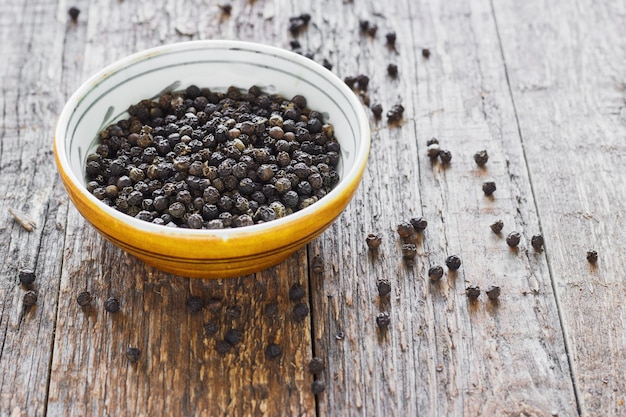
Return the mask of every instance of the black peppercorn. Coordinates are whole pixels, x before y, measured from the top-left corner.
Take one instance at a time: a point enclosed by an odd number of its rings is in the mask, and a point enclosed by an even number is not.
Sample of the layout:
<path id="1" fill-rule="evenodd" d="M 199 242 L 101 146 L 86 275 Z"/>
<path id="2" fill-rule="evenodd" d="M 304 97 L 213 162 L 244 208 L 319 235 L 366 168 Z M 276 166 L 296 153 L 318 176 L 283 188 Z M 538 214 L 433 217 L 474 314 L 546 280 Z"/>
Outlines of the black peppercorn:
<path id="1" fill-rule="evenodd" d="M 391 107 L 391 109 L 386 113 L 388 123 L 396 123 L 403 119 L 404 107 L 400 104 L 396 104 Z"/>
<path id="2" fill-rule="evenodd" d="M 382 236 L 379 234 L 372 234 L 368 234 L 366 238 L 366 243 L 369 249 L 372 250 L 376 250 L 379 248 L 382 241 Z"/>
<path id="3" fill-rule="evenodd" d="M 30 285 L 34 282 L 36 277 L 35 272 L 31 269 L 26 268 L 19 271 L 19 279 L 22 284 L 26 286 Z"/>
<path id="4" fill-rule="evenodd" d="M 506 238 L 506 242 L 509 246 L 513 248 L 518 246 L 519 242 L 520 244 L 521 236 L 519 232 L 513 231 Z"/>
<path id="5" fill-rule="evenodd" d="M 430 56 L 430 50 L 425 48 L 423 49 L 422 50 L 422 54 L 423 58 L 428 59 Z"/>
<path id="6" fill-rule="evenodd" d="M 491 285 L 487 290 L 486 293 L 489 299 L 494 300 L 498 299 L 499 295 L 500 297 L 501 290 L 499 286 L 495 286 Z"/>
<path id="7" fill-rule="evenodd" d="M 504 224 L 502 220 L 498 220 L 496 221 L 490 225 L 491 231 L 492 229 L 493 233 L 498 234 L 502 231 Z"/>
<path id="8" fill-rule="evenodd" d="M 223 14 L 224 13 L 226 15 L 230 15 L 232 11 L 232 5 L 228 3 L 227 4 L 219 5 L 220 8 Z"/>
<path id="9" fill-rule="evenodd" d="M 225 335 L 224 340 L 232 346 L 234 346 L 239 343 L 240 343 L 243 338 L 243 333 L 240 331 L 236 329 L 231 329 L 227 331 Z"/>
<path id="10" fill-rule="evenodd" d="M 380 103 L 376 103 L 372 105 L 371 108 L 372 113 L 376 119 L 379 119 L 381 117 L 383 110 L 382 106 Z"/>
<path id="11" fill-rule="evenodd" d="M 282 355 L 282 351 L 281 347 L 276 344 L 271 344 L 266 347 L 265 352 L 266 356 L 270 359 L 273 359 L 278 357 Z"/>
<path id="12" fill-rule="evenodd" d="M 308 369 L 310 373 L 316 375 L 321 373 L 325 368 L 325 365 L 324 360 L 318 357 L 313 357 L 309 363 L 308 368 Z"/>
<path id="13" fill-rule="evenodd" d="M 92 300 L 92 295 L 87 291 L 83 291 L 78 294 L 77 299 L 76 299 L 79 306 L 84 307 L 89 306 Z"/>
<path id="14" fill-rule="evenodd" d="M 297 39 L 294 39 L 290 41 L 290 45 L 291 49 L 299 49 L 301 48 L 301 44 L 300 43 Z"/>
<path id="15" fill-rule="evenodd" d="M 531 239 L 531 244 L 533 248 L 537 251 L 540 251 L 542 248 L 544 244 L 544 240 L 542 236 L 540 235 L 533 235 Z"/>
<path id="16" fill-rule="evenodd" d="M 217 340 L 216 343 L 215 347 L 217 352 L 223 355 L 224 355 L 230 351 L 232 346 L 231 344 L 224 340 Z"/>
<path id="17" fill-rule="evenodd" d="M 460 258 L 456 255 L 451 255 L 446 259 L 445 263 L 449 270 L 455 271 L 459 269 L 461 265 L 462 262 Z"/>
<path id="18" fill-rule="evenodd" d="M 70 7 L 68 11 L 68 13 L 70 17 L 73 22 L 77 22 L 78 17 L 80 13 L 80 9 L 79 9 L 76 7 Z"/>
<path id="19" fill-rule="evenodd" d="M 191 296 L 186 300 L 185 304 L 187 308 L 190 312 L 197 312 L 201 311 L 204 306 L 204 301 L 199 297 L 195 296 Z"/>
<path id="20" fill-rule="evenodd" d="M 413 227 L 416 232 L 420 232 L 424 231 L 427 227 L 428 223 L 427 220 L 422 217 L 419 217 L 415 218 L 411 218 L 410 223 Z"/>
<path id="21" fill-rule="evenodd" d="M 313 394 L 318 395 L 324 392 L 326 388 L 324 383 L 320 380 L 315 380 L 311 385 L 311 389 L 313 393 Z"/>
<path id="22" fill-rule="evenodd" d="M 376 318 L 376 322 L 378 327 L 383 329 L 388 327 L 390 324 L 390 316 L 388 312 L 384 311 L 379 313 Z"/>
<path id="23" fill-rule="evenodd" d="M 468 286 L 466 289 L 466 293 L 467 297 L 471 300 L 473 300 L 477 299 L 480 295 L 480 290 L 479 286 Z"/>
<path id="24" fill-rule="evenodd" d="M 402 245 L 402 255 L 405 260 L 411 260 L 415 257 L 417 253 L 417 249 L 415 244 L 409 243 L 407 243 Z"/>
<path id="25" fill-rule="evenodd" d="M 448 150 L 440 149 L 438 156 L 442 164 L 448 164 L 451 162 L 452 156 L 451 152 Z"/>
<path id="26" fill-rule="evenodd" d="M 415 231 L 414 227 L 411 223 L 407 222 L 402 222 L 404 223 L 400 223 L 397 227 L 397 231 L 401 238 L 407 239 L 408 238 L 412 237 Z"/>
<path id="27" fill-rule="evenodd" d="M 369 77 L 363 74 L 358 74 L 355 80 L 360 91 L 366 91 L 368 87 L 369 81 Z"/>
<path id="28" fill-rule="evenodd" d="M 120 304 L 118 299 L 113 297 L 111 297 L 106 300 L 105 299 L 104 307 L 107 312 L 112 313 L 117 313 L 120 309 Z"/>
<path id="29" fill-rule="evenodd" d="M 292 314 L 293 318 L 296 322 L 300 322 L 302 321 L 308 316 L 309 312 L 309 308 L 307 304 L 305 303 L 297 303 L 293 308 Z"/>
<path id="30" fill-rule="evenodd" d="M 305 295 L 305 291 L 304 287 L 300 284 L 296 283 L 291 286 L 291 287 L 289 291 L 289 296 L 290 300 L 298 301 L 298 300 L 302 299 Z"/>
<path id="31" fill-rule="evenodd" d="M 485 195 L 490 196 L 496 191 L 496 185 L 494 181 L 491 180 L 483 182 L 482 189 Z"/>
<path id="32" fill-rule="evenodd" d="M 138 361 L 140 357 L 140 353 L 141 353 L 139 349 L 134 347 L 128 347 L 126 353 L 126 357 L 127 357 L 129 361 L 134 363 Z"/>
<path id="33" fill-rule="evenodd" d="M 428 140 L 427 139 L 426 145 L 429 146 L 435 144 L 439 144 L 439 142 L 437 138 L 433 137 Z"/>
<path id="34" fill-rule="evenodd" d="M 397 37 L 395 32 L 390 32 L 385 35 L 387 44 L 392 47 L 395 45 L 396 39 Z"/>
<path id="35" fill-rule="evenodd" d="M 440 280 L 442 277 L 444 272 L 442 267 L 438 265 L 437 265 L 430 268 L 429 269 L 428 273 L 430 280 L 434 282 Z"/>
<path id="36" fill-rule="evenodd" d="M 589 263 L 594 264 L 596 263 L 598 259 L 598 255 L 597 251 L 593 250 L 588 250 L 586 255 L 586 259 L 587 259 Z"/>
<path id="37" fill-rule="evenodd" d="M 482 150 L 477 152 L 474 154 L 474 159 L 476 163 L 478 166 L 483 167 L 487 162 L 489 158 L 488 154 L 486 150 Z"/>
<path id="38" fill-rule="evenodd" d="M 381 297 L 387 296 L 391 291 L 391 285 L 388 279 L 379 279 L 377 282 L 377 288 L 378 292 Z"/>
<path id="39" fill-rule="evenodd" d="M 38 297 L 36 292 L 32 290 L 31 290 L 24 292 L 23 298 L 23 302 L 24 306 L 29 307 L 35 305 L 37 301 Z"/>
<path id="40" fill-rule="evenodd" d="M 209 322 L 208 322 L 204 325 L 204 329 L 205 331 L 208 336 L 211 336 L 217 333 L 219 329 L 217 322 L 211 321 Z"/>
<path id="41" fill-rule="evenodd" d="M 396 64 L 390 63 L 387 67 L 387 73 L 390 77 L 395 78 L 397 77 L 398 73 L 398 68 Z"/>
<path id="42" fill-rule="evenodd" d="M 429 158 L 434 160 L 435 159 L 439 156 L 440 151 L 440 147 L 438 143 L 434 143 L 432 144 L 427 146 L 427 154 Z"/>

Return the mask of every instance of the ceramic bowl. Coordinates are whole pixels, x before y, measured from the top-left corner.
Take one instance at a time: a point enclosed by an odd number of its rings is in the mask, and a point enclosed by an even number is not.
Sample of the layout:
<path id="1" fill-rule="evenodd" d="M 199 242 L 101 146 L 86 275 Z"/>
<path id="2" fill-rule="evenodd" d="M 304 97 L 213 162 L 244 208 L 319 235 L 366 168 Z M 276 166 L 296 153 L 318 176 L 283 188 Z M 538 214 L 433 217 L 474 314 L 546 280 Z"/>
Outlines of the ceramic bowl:
<path id="1" fill-rule="evenodd" d="M 322 66 L 307 58 L 279 48 L 239 41 L 192 41 L 156 47 L 130 56 L 113 63 L 90 78 L 73 94 L 61 112 L 55 132 L 54 149 L 58 170 L 69 196 L 81 214 L 107 239 L 117 246 L 158 269 L 181 276 L 215 278 L 240 276 L 262 270 L 282 261 L 324 231 L 337 217 L 350 201 L 358 186 L 367 161 L 370 143 L 369 123 L 365 111 L 353 92 L 338 78 Z M 338 171 L 341 180 L 331 192 L 314 204 L 295 213 L 273 221 L 241 228 L 214 230 L 196 230 L 167 227 L 139 220 L 115 210 L 94 197 L 86 188 L 85 172 L 86 156 L 96 148 L 98 131 L 117 120 L 128 117 L 127 108 L 143 99 L 156 97 L 165 90 L 181 90 L 192 84 L 223 92 L 230 85 L 247 88 L 255 84 L 267 93 L 278 93 L 288 98 L 300 93 L 307 98 L 309 108 L 322 112 L 328 122 L 333 124 L 341 149 Z"/>

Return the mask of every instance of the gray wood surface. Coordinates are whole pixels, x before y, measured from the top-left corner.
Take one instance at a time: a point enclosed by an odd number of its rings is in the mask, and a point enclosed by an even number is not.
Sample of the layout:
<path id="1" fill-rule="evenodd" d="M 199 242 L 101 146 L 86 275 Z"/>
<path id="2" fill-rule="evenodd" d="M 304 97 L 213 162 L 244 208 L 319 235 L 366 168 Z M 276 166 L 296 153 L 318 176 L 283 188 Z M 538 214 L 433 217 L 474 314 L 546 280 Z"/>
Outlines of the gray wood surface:
<path id="1" fill-rule="evenodd" d="M 624 2 L 472 1 L 233 1 L 231 16 L 225 15 L 215 1 L 129 1 L 71 2 L 3 0 L 0 20 L 0 85 L 2 93 L 0 135 L 0 380 L 0 416 L 229 415 L 626 416 L 625 256 L 626 170 L 626 48 L 623 25 Z M 371 116 L 372 144 L 370 160 L 355 199 L 330 229 L 281 265 L 254 275 L 222 281 L 201 281 L 166 274 L 145 265 L 102 239 L 73 208 L 57 175 L 51 148 L 54 125 L 65 100 L 87 77 L 110 62 L 145 48 L 175 41 L 221 38 L 257 41 L 290 49 L 289 17 L 310 12 L 312 20 L 297 40 L 320 63 L 327 58 L 338 77 L 368 74 L 371 84 L 361 100 L 382 104 L 385 112 L 399 102 L 406 108 L 403 121 L 395 126 Z M 419 215 L 429 220 L 427 229 L 413 238 L 418 252 L 413 262 L 403 260 L 397 225 Z M 312 314 L 301 323 L 293 319 L 289 287 L 302 283 Z M 25 267 L 36 271 L 37 305 L 26 309 L 17 273 Z M 429 160 L 425 142 L 433 136 L 453 155 L 449 166 Z M 229 328 L 243 331 L 243 340 L 225 354 L 216 351 Z M 188 312 L 184 303 L 191 295 L 213 302 L 198 313 Z M 320 357 L 327 366 L 317 378 L 306 370 L 312 357 Z M 445 269 L 445 258 L 453 253 L 461 256 L 462 266 L 455 274 Z M 432 265 L 444 265 L 442 281 L 431 284 L 426 272 Z M 367 250 L 367 233 L 381 233 L 383 242 L 378 251 Z M 106 313 L 102 303 L 112 295 L 121 301 L 120 313 Z M 86 289 L 95 297 L 90 307 L 79 308 L 75 297 Z M 30 233 L 13 218 L 10 209 L 32 220 L 36 226 Z M 476 166 L 472 154 L 485 148 L 491 157 L 483 169 Z M 518 249 L 510 249 L 504 239 L 513 230 L 523 235 Z M 381 298 L 375 285 L 380 278 L 390 280 L 392 293 Z M 498 184 L 493 197 L 485 197 L 480 185 L 489 178 Z M 378 329 L 375 317 L 384 310 L 391 316 L 389 329 Z M 359 31 L 362 18 L 379 27 L 373 37 Z M 545 249 L 537 252 L 529 243 L 535 233 L 545 236 Z M 469 301 L 464 289 L 472 284 L 482 288 L 479 300 Z M 491 285 L 501 286 L 501 297 L 494 303 L 483 292 Z M 280 358 L 267 358 L 265 348 L 273 342 L 283 348 Z M 140 348 L 140 361 L 131 364 L 125 355 L 128 347 Z M 315 377 L 324 383 L 326 390 L 316 397 L 310 387 Z M 505 223 L 501 234 L 494 234 L 488 226 L 499 218 Z M 66 11 L 73 5 L 81 10 L 77 23 L 71 21 Z M 598 250 L 598 265 L 587 263 L 586 250 Z M 397 32 L 395 49 L 385 44 L 385 33 Z M 211 322 L 219 326 L 216 335 L 207 335 L 203 326 Z M 387 75 L 387 64 L 398 64 L 398 78 Z"/>

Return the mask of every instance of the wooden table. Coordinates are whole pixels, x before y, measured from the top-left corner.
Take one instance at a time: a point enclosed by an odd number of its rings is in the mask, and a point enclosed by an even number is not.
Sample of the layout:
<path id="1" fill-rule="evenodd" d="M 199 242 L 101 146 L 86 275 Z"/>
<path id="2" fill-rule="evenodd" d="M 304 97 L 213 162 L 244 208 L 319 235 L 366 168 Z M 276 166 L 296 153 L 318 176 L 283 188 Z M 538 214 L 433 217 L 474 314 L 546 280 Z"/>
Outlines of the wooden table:
<path id="1" fill-rule="evenodd" d="M 626 70 L 625 2 L 621 1 L 496 1 L 482 0 L 312 1 L 233 0 L 230 16 L 215 1 L 3 0 L 0 16 L 1 115 L 0 146 L 0 416 L 195 416 L 238 415 L 375 416 L 626 416 Z M 398 102 L 407 109 L 399 127 L 371 117 L 372 149 L 362 185 L 346 211 L 324 234 L 281 265 L 254 275 L 215 282 L 172 276 L 147 266 L 103 240 L 69 202 L 55 169 L 52 148 L 54 123 L 66 99 L 87 77 L 114 60 L 143 49 L 170 42 L 217 38 L 251 40 L 291 49 L 293 39 L 320 64 L 325 58 L 340 78 L 365 73 L 371 81 L 361 100 L 382 104 L 385 112 Z M 414 266 L 403 262 L 397 224 L 424 215 L 429 225 L 419 238 Z M 25 309 L 17 272 L 26 267 L 36 271 L 37 305 Z M 293 319 L 289 288 L 297 282 L 304 286 L 311 314 L 301 323 Z M 433 285 L 426 271 L 453 253 L 462 257 L 462 268 Z M 425 143 L 433 136 L 454 156 L 448 167 L 429 160 Z M 230 328 L 242 331 L 243 340 L 222 355 L 216 348 Z M 289 33 L 289 17 L 310 13 L 309 26 L 296 37 Z M 212 303 L 199 313 L 191 313 L 184 304 L 191 295 Z M 7 211 L 17 209 L 37 224 L 29 233 Z M 364 238 L 373 231 L 383 236 L 378 253 L 368 251 Z M 75 297 L 86 289 L 95 296 L 91 308 L 79 308 Z M 110 295 L 120 299 L 121 313 L 108 314 L 102 306 Z M 325 370 L 315 377 L 307 369 L 313 356 L 324 360 Z M 504 241 L 510 231 L 522 233 L 520 247 L 511 250 Z M 487 149 L 490 161 L 481 170 L 473 160 L 474 152 Z M 386 310 L 392 319 L 387 331 L 377 328 L 376 316 Z M 492 178 L 498 187 L 492 198 L 485 197 L 480 185 Z M 382 298 L 376 290 L 378 279 L 390 280 L 391 294 Z M 501 297 L 494 303 L 483 292 L 491 285 L 501 286 Z M 283 349 L 280 358 L 267 358 L 265 348 L 273 342 Z M 529 240 L 538 233 L 545 238 L 545 250 L 533 250 Z M 483 290 L 476 301 L 469 301 L 465 289 L 474 284 Z M 139 362 L 131 363 L 125 355 L 128 346 L 140 349 Z M 374 35 L 359 31 L 360 19 L 378 27 Z M 494 234 L 488 226 L 500 218 L 504 223 L 502 234 Z M 387 32 L 397 34 L 396 48 L 385 45 Z M 66 13 L 71 5 L 81 9 L 76 23 Z M 326 390 L 315 396 L 311 386 L 317 378 Z M 585 259 L 590 248 L 599 254 L 595 266 Z M 217 323 L 218 334 L 207 335 L 204 324 Z M 398 65 L 397 79 L 386 74 L 390 62 Z"/>

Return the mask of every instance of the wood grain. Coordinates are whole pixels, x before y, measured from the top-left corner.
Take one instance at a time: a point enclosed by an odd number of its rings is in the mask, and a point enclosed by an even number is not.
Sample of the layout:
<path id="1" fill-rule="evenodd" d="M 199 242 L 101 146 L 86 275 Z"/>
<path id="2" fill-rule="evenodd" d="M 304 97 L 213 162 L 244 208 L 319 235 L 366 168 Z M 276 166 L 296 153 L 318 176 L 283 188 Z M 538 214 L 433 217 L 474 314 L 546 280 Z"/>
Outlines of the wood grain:
<path id="1" fill-rule="evenodd" d="M 546 250 L 571 358 L 573 376 L 580 402 L 582 415 L 620 416 L 626 413 L 626 383 L 623 377 L 626 367 L 626 339 L 623 334 L 626 290 L 623 271 L 626 264 L 626 233 L 624 229 L 626 208 L 626 149 L 624 132 L 626 91 L 624 87 L 626 51 L 622 22 L 610 20 L 607 16 L 625 16 L 625 5 L 619 2 L 598 4 L 584 1 L 559 5 L 540 1 L 520 7 L 509 3 L 494 3 L 494 8 L 527 163 L 530 170 L 534 195 L 546 241 Z M 590 265 L 585 258 L 588 249 L 595 249 L 599 255 L 598 265 Z"/>
<path id="2" fill-rule="evenodd" d="M 0 137 L 0 314 L 0 416 L 89 416 L 114 415 L 255 416 L 259 415 L 342 416 L 396 415 L 403 416 L 622 416 L 626 411 L 624 313 L 625 196 L 626 47 L 620 18 L 626 15 L 622 2 L 517 2 L 463 1 L 235 0 L 230 16 L 223 13 L 219 2 L 185 0 L 73 2 L 6 0 L 0 15 L 0 85 L 2 89 Z M 340 78 L 364 73 L 371 79 L 367 91 L 357 93 L 364 104 L 382 103 L 383 119 L 371 118 L 372 142 L 370 161 L 355 199 L 327 232 L 279 266 L 254 275 L 221 281 L 203 281 L 168 275 L 147 266 L 103 240 L 69 203 L 55 169 L 51 146 L 55 120 L 66 99 L 85 79 L 108 63 L 142 49 L 170 42 L 216 38 L 252 40 L 289 49 L 294 38 L 301 42 L 298 51 L 321 63 L 326 58 Z M 429 220 L 428 228 L 413 239 L 418 252 L 413 262 L 403 261 L 397 225 L 419 215 Z M 36 271 L 37 306 L 25 310 L 17 272 L 26 266 Z M 288 291 L 295 282 L 304 286 L 311 315 L 302 322 L 294 321 Z M 426 157 L 426 141 L 433 136 L 454 156 L 448 167 Z M 296 38 L 288 32 L 289 17 L 310 13 L 312 22 Z M 225 353 L 217 352 L 230 328 L 242 331 L 242 340 Z M 10 207 L 33 218 L 37 227 L 29 233 L 7 212 Z M 406 109 L 401 124 L 388 124 L 384 113 L 400 102 Z M 325 361 L 326 369 L 314 378 L 306 368 L 314 355 Z M 439 283 L 431 283 L 426 273 L 431 265 L 443 265 L 446 272 Z M 383 238 L 379 251 L 368 251 L 364 238 L 373 231 Z M 195 314 L 184 306 L 191 295 L 211 304 Z M 449 272 L 443 262 L 453 253 L 464 260 L 457 274 Z M 519 249 L 509 249 L 504 238 L 514 229 L 523 235 Z M 471 155 L 484 148 L 491 155 L 485 168 L 477 168 Z M 382 278 L 391 281 L 391 295 L 379 297 L 375 283 Z M 108 314 L 103 305 L 108 297 L 118 297 L 122 311 Z M 483 195 L 481 183 L 492 178 L 498 186 L 492 199 Z M 94 296 L 91 306 L 80 308 L 75 298 L 86 289 Z M 498 284 L 503 291 L 497 303 L 487 299 L 484 289 Z M 388 311 L 392 322 L 387 330 L 377 328 L 376 315 Z M 545 236 L 545 250 L 535 251 L 529 241 L 535 233 Z M 374 37 L 359 31 L 360 19 L 378 25 Z M 470 303 L 464 290 L 472 284 L 483 290 L 478 300 Z M 266 347 L 274 342 L 283 350 L 279 358 L 267 358 Z M 588 248 L 599 251 L 596 267 L 584 259 Z M 129 346 L 141 350 L 136 364 L 125 355 Z M 498 236 L 488 226 L 499 218 L 506 224 Z M 315 397 L 310 384 L 317 378 L 326 390 Z M 385 33 L 396 31 L 396 47 L 386 46 Z M 82 10 L 74 23 L 66 12 L 71 5 Z M 398 64 L 398 78 L 387 75 L 387 64 Z M 206 334 L 205 324 L 216 324 L 216 334 Z"/>

